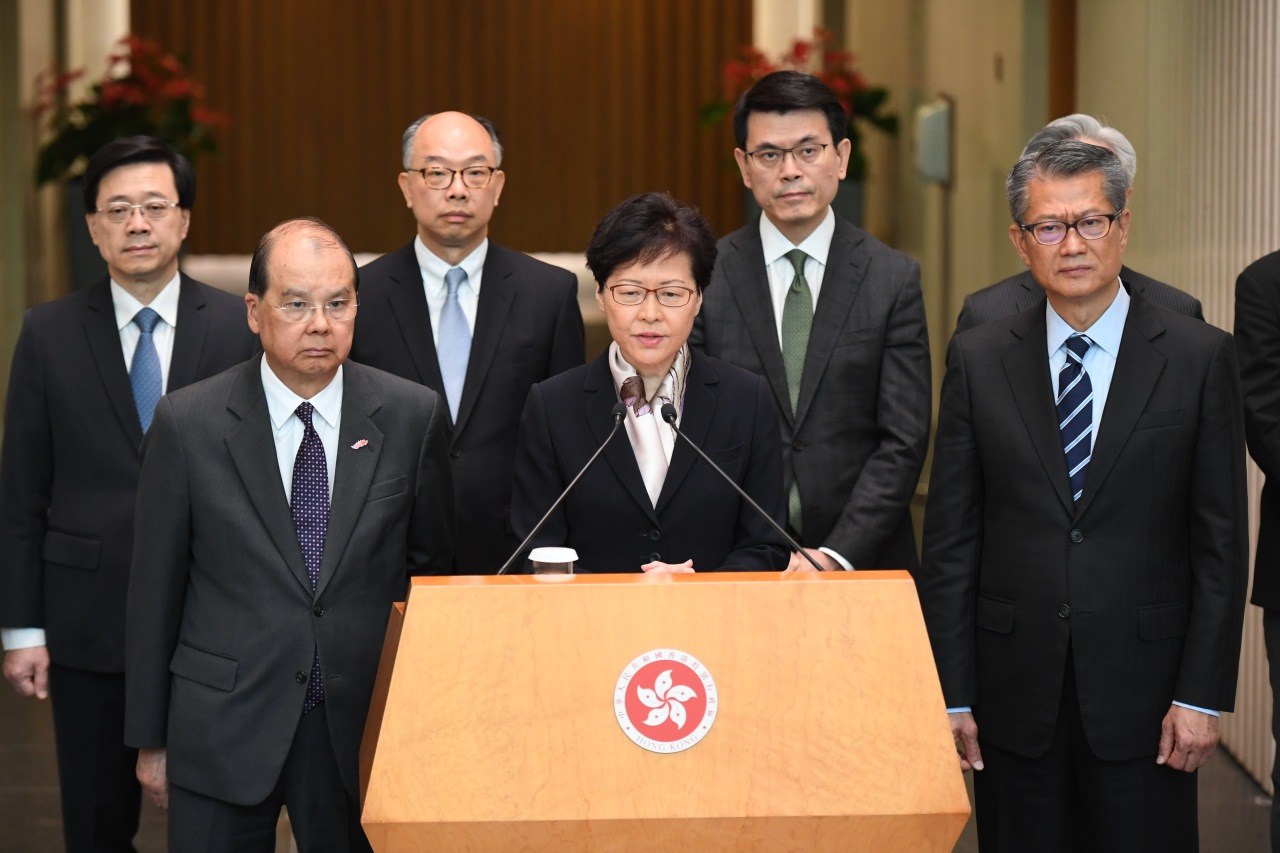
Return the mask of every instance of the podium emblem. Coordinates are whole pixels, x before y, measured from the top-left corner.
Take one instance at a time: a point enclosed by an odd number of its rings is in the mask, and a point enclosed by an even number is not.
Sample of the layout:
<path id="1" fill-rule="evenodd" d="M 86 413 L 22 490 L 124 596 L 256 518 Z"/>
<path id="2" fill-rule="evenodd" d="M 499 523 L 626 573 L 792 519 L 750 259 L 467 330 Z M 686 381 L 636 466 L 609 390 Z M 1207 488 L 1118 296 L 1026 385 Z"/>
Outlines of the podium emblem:
<path id="1" fill-rule="evenodd" d="M 718 705 L 717 689 L 712 675 L 697 658 L 679 649 L 656 649 L 639 655 L 624 668 L 616 684 L 614 701 L 616 718 L 625 735 L 639 746 L 649 751 L 666 754 L 680 752 L 693 746 L 705 736 L 715 721 Z"/>

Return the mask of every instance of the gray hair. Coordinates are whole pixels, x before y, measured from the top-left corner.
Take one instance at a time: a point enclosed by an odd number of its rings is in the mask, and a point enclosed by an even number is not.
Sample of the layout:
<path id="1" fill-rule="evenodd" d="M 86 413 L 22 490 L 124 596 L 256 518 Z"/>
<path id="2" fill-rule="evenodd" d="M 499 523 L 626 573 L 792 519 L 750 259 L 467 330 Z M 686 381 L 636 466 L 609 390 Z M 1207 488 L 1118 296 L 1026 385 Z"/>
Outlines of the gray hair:
<path id="1" fill-rule="evenodd" d="M 1028 183 L 1034 179 L 1067 179 L 1094 172 L 1102 175 L 1106 197 L 1115 212 L 1123 211 L 1128 184 L 1123 164 L 1114 152 L 1107 148 L 1073 140 L 1064 140 L 1047 144 L 1036 152 L 1022 156 L 1010 172 L 1006 181 L 1006 189 L 1011 216 L 1016 224 L 1025 224 L 1024 220 L 1029 204 Z"/>
<path id="2" fill-rule="evenodd" d="M 304 245 L 313 251 L 328 249 L 338 249 L 344 252 L 351 262 L 353 273 L 353 286 L 358 292 L 359 286 L 358 266 L 348 246 L 332 227 L 316 217 L 305 216 L 286 220 L 276 225 L 261 238 L 252 257 L 249 277 L 248 292 L 260 297 L 264 296 L 269 286 L 268 277 L 270 258 L 281 237 L 300 231 L 312 232 L 304 239 Z"/>
<path id="3" fill-rule="evenodd" d="M 422 124 L 436 114 L 429 113 L 422 116 L 409 125 L 404 132 L 402 138 L 402 168 L 407 170 L 413 167 L 412 156 L 412 145 L 414 137 Z M 500 168 L 503 154 L 503 149 L 497 129 L 489 119 L 476 115 L 468 116 L 481 125 L 490 137 L 494 150 L 495 166 Z"/>
<path id="4" fill-rule="evenodd" d="M 1118 156 L 1127 175 L 1128 186 L 1132 186 L 1136 176 L 1137 166 L 1136 151 L 1128 140 L 1119 130 L 1103 124 L 1091 115 L 1076 113 L 1056 119 L 1033 135 L 1022 152 L 1023 156 L 1034 153 L 1049 143 L 1066 140 L 1094 141 L 1108 147 Z"/>

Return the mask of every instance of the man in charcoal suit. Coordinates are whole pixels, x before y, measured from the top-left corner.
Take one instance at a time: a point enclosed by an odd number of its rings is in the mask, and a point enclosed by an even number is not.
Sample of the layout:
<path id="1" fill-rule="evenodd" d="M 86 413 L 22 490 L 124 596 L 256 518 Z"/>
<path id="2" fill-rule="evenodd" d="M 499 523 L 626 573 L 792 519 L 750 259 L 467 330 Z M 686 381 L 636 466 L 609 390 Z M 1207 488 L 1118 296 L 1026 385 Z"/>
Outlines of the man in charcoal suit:
<path id="1" fill-rule="evenodd" d="M 261 239 L 252 263 L 247 302 L 249 327 L 259 334 L 264 355 L 161 400 L 145 444 L 138 494 L 138 541 L 128 595 L 125 741 L 139 749 L 137 776 L 157 804 L 170 806 L 170 851 L 272 850 L 279 811 L 285 805 L 301 850 L 368 851 L 359 821 L 358 754 L 391 605 L 404 598 L 409 574 L 448 573 L 452 564 L 452 504 L 443 403 L 434 391 L 348 360 L 357 298 L 357 270 L 345 243 L 318 219 L 283 222 Z"/>

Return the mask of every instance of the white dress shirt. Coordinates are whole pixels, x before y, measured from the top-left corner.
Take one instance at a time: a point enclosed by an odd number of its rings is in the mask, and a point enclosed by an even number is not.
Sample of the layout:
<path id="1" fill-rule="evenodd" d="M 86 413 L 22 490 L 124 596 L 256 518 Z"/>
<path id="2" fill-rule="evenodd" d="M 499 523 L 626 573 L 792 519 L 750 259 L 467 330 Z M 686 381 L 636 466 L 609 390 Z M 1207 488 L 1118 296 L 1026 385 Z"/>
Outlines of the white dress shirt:
<path id="1" fill-rule="evenodd" d="M 175 273 L 174 277 L 165 285 L 149 305 L 144 305 L 114 280 L 110 280 L 110 289 L 126 372 L 130 369 L 141 330 L 132 320 L 143 307 L 151 307 L 161 317 L 152 332 L 153 342 L 161 365 L 161 388 L 167 390 L 177 321 L 180 290 L 180 274 Z M 0 632 L 0 643 L 6 651 L 47 645 L 44 628 L 2 628 Z"/>
<path id="2" fill-rule="evenodd" d="M 312 422 L 324 447 L 330 497 L 333 491 L 343 392 L 343 371 L 341 366 L 328 386 L 306 401 L 291 390 L 273 373 L 264 356 L 261 362 L 261 376 L 274 438 L 277 460 L 286 498 L 291 501 L 291 489 L 294 464 L 305 433 L 305 424 L 294 415 L 301 402 L 310 402 L 314 408 Z"/>
<path id="3" fill-rule="evenodd" d="M 419 237 L 415 237 L 414 248 L 423 282 L 429 313 L 433 339 L 438 345 L 440 316 L 447 298 L 447 287 L 445 283 L 445 275 L 452 267 L 429 250 Z M 467 281 L 459 286 L 458 297 L 459 305 L 467 321 L 470 331 L 474 335 L 478 304 L 478 298 L 489 242 L 487 238 L 457 265 L 467 273 Z"/>

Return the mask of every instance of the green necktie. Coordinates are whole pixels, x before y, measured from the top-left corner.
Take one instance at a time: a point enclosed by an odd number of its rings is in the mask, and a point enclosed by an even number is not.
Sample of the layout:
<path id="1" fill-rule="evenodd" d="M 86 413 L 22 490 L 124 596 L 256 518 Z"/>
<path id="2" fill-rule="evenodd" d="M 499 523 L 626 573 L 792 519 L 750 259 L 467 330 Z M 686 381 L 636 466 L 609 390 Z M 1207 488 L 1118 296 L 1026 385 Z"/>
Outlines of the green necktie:
<path id="1" fill-rule="evenodd" d="M 808 256 L 802 250 L 794 249 L 784 255 L 794 268 L 795 274 L 784 301 L 781 329 L 782 352 L 792 410 L 795 414 L 799 395 L 805 357 L 812 323 L 813 303 L 808 284 L 804 276 L 804 264 Z M 798 487 L 793 476 L 788 503 L 788 520 L 794 531 L 801 534 L 801 507 Z"/>

